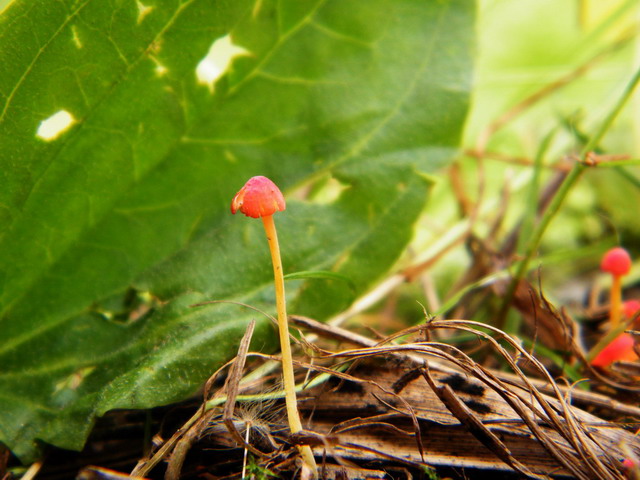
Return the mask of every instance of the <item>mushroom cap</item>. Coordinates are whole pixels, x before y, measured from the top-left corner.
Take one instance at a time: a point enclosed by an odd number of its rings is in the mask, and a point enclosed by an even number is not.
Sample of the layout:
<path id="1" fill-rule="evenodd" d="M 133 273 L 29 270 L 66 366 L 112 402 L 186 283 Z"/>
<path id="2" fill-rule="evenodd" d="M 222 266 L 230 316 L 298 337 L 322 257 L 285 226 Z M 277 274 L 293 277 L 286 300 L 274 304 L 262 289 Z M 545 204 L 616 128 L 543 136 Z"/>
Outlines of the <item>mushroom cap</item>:
<path id="1" fill-rule="evenodd" d="M 640 301 L 636 300 L 628 300 L 623 303 L 623 308 L 624 316 L 629 319 L 632 319 L 640 309 Z"/>
<path id="2" fill-rule="evenodd" d="M 284 211 L 286 207 L 286 203 L 283 195 L 279 188 L 269 179 L 263 176 L 256 176 L 249 179 L 234 197 L 231 204 L 231 211 L 234 215 L 238 210 L 247 216 L 257 218 L 271 215 L 278 211 Z"/>
<path id="3" fill-rule="evenodd" d="M 601 270 L 610 273 L 615 276 L 620 276 L 625 275 L 631 270 L 631 259 L 629 253 L 623 248 L 619 247 L 615 247 L 606 252 L 601 262 Z"/>
<path id="4" fill-rule="evenodd" d="M 623 333 L 616 338 L 597 354 L 590 364 L 594 367 L 606 368 L 613 363 L 619 361 L 635 361 L 638 357 L 634 350 L 635 341 L 632 335 L 627 333 Z"/>

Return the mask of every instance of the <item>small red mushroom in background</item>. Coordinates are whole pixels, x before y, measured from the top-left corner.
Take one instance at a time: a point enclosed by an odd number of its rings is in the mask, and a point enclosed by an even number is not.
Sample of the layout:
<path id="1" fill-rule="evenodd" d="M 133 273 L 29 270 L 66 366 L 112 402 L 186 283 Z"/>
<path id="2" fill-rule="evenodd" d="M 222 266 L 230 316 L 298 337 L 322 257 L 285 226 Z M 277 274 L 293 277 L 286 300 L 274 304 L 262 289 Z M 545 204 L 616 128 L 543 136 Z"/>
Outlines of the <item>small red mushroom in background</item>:
<path id="1" fill-rule="evenodd" d="M 624 470 L 625 478 L 632 479 L 636 479 L 640 478 L 640 473 L 639 468 L 640 466 L 636 460 L 630 458 L 626 458 L 622 461 L 622 465 Z"/>
<path id="2" fill-rule="evenodd" d="M 634 319 L 640 309 L 640 300 L 630 300 L 622 304 L 622 287 L 621 280 L 623 276 L 629 273 L 632 263 L 629 253 L 621 247 L 615 247 L 606 252 L 601 261 L 601 271 L 612 274 L 612 281 L 610 297 L 609 332 L 619 328 L 621 314 L 628 320 Z M 615 362 L 622 361 L 635 361 L 638 357 L 634 349 L 635 341 L 633 334 L 623 333 L 616 337 L 603 348 L 598 343 L 589 356 L 591 366 L 605 369 Z M 596 355 L 598 348 L 602 348 Z"/>
<path id="3" fill-rule="evenodd" d="M 634 349 L 635 341 L 634 336 L 628 333 L 622 333 L 600 351 L 590 363 L 594 367 L 605 368 L 609 367 L 612 363 L 622 361 L 634 361 L 639 358 Z M 640 301 L 634 300 L 625 302 L 622 309 L 626 318 L 630 320 L 634 318 L 640 309 Z"/>
<path id="4" fill-rule="evenodd" d="M 629 253 L 624 249 L 620 247 L 615 247 L 606 252 L 601 261 L 601 271 L 612 274 L 612 283 L 610 297 L 610 317 L 609 329 L 617 328 L 620 320 L 622 297 L 622 286 L 621 279 L 624 275 L 628 274 L 631 268 L 631 259 Z"/>
<path id="5" fill-rule="evenodd" d="M 640 319 L 633 318 L 640 312 L 640 301 L 636 300 L 629 300 L 624 302 L 623 307 L 623 315 L 628 319 L 634 319 L 636 323 L 640 323 Z"/>
<path id="6" fill-rule="evenodd" d="M 590 363 L 594 367 L 605 368 L 618 361 L 633 361 L 638 358 L 634 350 L 635 341 L 632 335 L 627 333 L 623 333 L 606 346 Z"/>

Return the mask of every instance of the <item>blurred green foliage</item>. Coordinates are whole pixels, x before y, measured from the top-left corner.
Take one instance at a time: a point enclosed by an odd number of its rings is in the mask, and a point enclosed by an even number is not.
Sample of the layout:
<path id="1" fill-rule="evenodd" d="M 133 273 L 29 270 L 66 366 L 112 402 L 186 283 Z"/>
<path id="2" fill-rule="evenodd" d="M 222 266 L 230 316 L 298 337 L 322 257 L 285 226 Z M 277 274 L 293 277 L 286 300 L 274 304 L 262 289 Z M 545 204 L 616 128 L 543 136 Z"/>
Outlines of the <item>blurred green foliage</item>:
<path id="1" fill-rule="evenodd" d="M 464 192 L 479 210 L 472 231 L 483 238 L 497 217 L 504 216 L 497 239 L 491 246 L 500 249 L 500 243 L 520 222 L 530 220 L 530 188 L 535 175 L 534 161 L 547 137 L 551 138 L 542 158 L 539 187 L 544 189 L 555 176 L 552 166 L 570 167 L 585 144 L 611 110 L 638 67 L 640 4 L 632 0 L 605 2 L 582 0 L 527 0 L 515 2 L 484 0 L 479 3 L 477 63 L 472 106 L 464 135 L 464 149 L 475 154 L 460 157 L 457 163 Z M 638 257 L 640 253 L 640 225 L 636 206 L 640 204 L 639 169 L 632 165 L 622 168 L 588 169 L 571 191 L 557 217 L 546 231 L 538 254 L 547 261 L 536 259 L 532 267 L 540 266 L 545 292 L 560 304 L 580 299 L 596 276 L 601 253 L 612 244 L 622 244 Z M 455 234 L 468 220 L 460 210 L 449 178 L 443 177 L 437 184 L 424 216 L 413 250 L 426 257 L 437 252 L 444 236 Z M 632 159 L 640 158 L 640 133 L 639 101 L 636 93 L 600 143 L 598 153 Z M 457 282 L 472 262 L 472 255 L 462 247 L 450 251 L 431 271 L 438 294 L 443 297 L 454 295 Z M 512 115 L 496 129 L 492 128 L 506 114 Z M 631 283 L 638 277 L 635 273 L 626 280 Z M 578 288 L 566 288 L 570 283 Z"/>

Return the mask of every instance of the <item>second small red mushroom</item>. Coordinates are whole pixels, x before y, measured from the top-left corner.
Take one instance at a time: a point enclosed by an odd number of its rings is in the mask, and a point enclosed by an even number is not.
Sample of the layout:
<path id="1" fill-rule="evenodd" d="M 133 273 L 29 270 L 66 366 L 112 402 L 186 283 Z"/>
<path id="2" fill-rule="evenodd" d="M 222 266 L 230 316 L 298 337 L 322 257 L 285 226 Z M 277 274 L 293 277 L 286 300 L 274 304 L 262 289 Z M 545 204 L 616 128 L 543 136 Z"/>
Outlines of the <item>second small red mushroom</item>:
<path id="1" fill-rule="evenodd" d="M 628 274 L 631 268 L 631 259 L 629 253 L 623 248 L 619 247 L 615 247 L 606 252 L 601 262 L 601 270 L 612 275 L 612 283 L 610 292 L 610 302 L 609 329 L 613 329 L 617 327 L 620 321 L 622 302 L 622 284 L 621 280 L 624 275 Z"/>
<path id="2" fill-rule="evenodd" d="M 632 334 L 626 333 L 621 333 L 600 351 L 590 362 L 592 367 L 607 368 L 615 362 L 629 362 L 637 360 L 638 356 L 635 350 L 635 338 Z M 640 309 L 640 302 L 636 300 L 629 300 L 624 303 L 622 308 L 624 317 L 626 321 L 634 320 L 633 329 L 640 327 L 640 321 L 636 318 Z"/>

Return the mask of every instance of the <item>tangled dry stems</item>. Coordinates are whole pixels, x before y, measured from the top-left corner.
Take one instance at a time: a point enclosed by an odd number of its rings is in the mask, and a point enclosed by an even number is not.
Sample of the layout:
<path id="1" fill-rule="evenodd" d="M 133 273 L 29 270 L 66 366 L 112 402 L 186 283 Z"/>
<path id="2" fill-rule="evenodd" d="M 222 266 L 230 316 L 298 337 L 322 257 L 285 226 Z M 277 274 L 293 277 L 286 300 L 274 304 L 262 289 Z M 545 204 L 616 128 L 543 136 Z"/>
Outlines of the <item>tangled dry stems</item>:
<path id="1" fill-rule="evenodd" d="M 531 478 L 545 478 L 549 475 L 563 472 L 579 479 L 626 479 L 621 460 L 625 454 L 640 456 L 640 441 L 620 428 L 616 428 L 571 405 L 573 389 L 557 383 L 542 363 L 523 347 L 519 341 L 495 327 L 468 320 L 431 320 L 422 325 L 404 330 L 378 342 L 335 327 L 321 326 L 307 319 L 296 324 L 333 332 L 331 337 L 365 346 L 335 351 L 302 341 L 305 351 L 312 352 L 312 362 L 295 362 L 298 369 L 305 369 L 314 379 L 321 375 L 330 376 L 340 382 L 350 382 L 370 388 L 381 409 L 387 410 L 369 416 L 339 421 L 323 432 L 307 431 L 287 436 L 274 424 L 265 426 L 261 450 L 248 435 L 249 422 L 236 415 L 235 406 L 238 393 L 247 388 L 240 383 L 247 357 L 276 358 L 268 355 L 248 353 L 251 330 L 245 335 L 238 355 L 231 365 L 224 386 L 211 395 L 208 391 L 226 367 L 221 368 L 207 384 L 205 399 L 226 399 L 222 413 L 219 407 L 208 409 L 205 402 L 197 414 L 152 457 L 143 461 L 133 474 L 143 475 L 171 452 L 168 478 L 177 478 L 186 453 L 196 440 L 221 432 L 219 425 L 224 424 L 235 443 L 252 453 L 265 467 L 278 471 L 294 468 L 295 450 L 292 445 L 307 444 L 340 466 L 342 458 L 355 452 L 416 467 L 429 464 L 429 453 L 425 448 L 421 431 L 425 422 L 442 422 L 441 418 L 432 418 L 402 390 L 417 377 L 424 379 L 429 389 L 443 404 L 452 424 L 462 425 L 502 462 L 522 475 Z M 472 335 L 492 350 L 512 373 L 506 374 L 485 367 L 456 346 L 431 340 L 435 331 L 444 329 Z M 442 383 L 433 373 L 458 374 L 483 386 L 494 395 L 488 405 L 503 416 L 489 419 L 469 408 L 450 386 Z M 542 471 L 527 464 L 527 458 L 517 458 L 500 437 L 504 432 L 526 437 L 540 445 L 557 464 L 555 471 Z M 411 459 L 358 441 L 358 431 L 381 428 L 399 437 L 411 437 L 417 452 Z M 357 366 L 373 359 L 394 360 L 407 371 L 407 378 L 394 380 L 392 384 L 362 375 Z M 328 389 L 328 385 L 320 385 L 310 393 L 312 400 Z M 597 429 L 596 422 L 608 426 L 604 433 Z M 629 408 L 629 412 L 640 418 L 640 409 Z M 402 427 L 402 417 L 410 422 L 408 429 Z M 407 343 L 395 343 L 406 338 L 415 339 Z"/>

